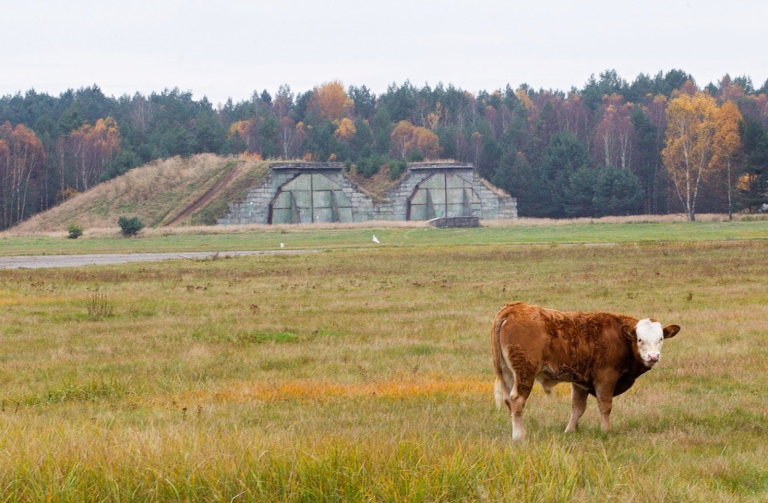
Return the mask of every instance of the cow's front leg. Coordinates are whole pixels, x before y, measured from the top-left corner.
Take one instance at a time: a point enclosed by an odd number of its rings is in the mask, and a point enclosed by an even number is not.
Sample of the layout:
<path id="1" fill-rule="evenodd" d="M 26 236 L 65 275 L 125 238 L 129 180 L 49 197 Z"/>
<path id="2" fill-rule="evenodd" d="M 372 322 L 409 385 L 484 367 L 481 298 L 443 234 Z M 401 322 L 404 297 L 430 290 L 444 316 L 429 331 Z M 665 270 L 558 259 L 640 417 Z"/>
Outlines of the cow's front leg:
<path id="1" fill-rule="evenodd" d="M 616 379 L 612 378 L 602 380 L 595 385 L 595 390 L 599 409 L 601 416 L 601 422 L 602 430 L 607 433 L 610 429 L 610 415 L 612 408 L 612 403 L 614 390 L 616 383 Z"/>
<path id="2" fill-rule="evenodd" d="M 588 391 L 572 383 L 572 406 L 571 413 L 568 425 L 565 431 L 566 433 L 575 432 L 577 429 L 579 420 L 585 411 L 587 404 L 587 399 L 589 395 Z"/>

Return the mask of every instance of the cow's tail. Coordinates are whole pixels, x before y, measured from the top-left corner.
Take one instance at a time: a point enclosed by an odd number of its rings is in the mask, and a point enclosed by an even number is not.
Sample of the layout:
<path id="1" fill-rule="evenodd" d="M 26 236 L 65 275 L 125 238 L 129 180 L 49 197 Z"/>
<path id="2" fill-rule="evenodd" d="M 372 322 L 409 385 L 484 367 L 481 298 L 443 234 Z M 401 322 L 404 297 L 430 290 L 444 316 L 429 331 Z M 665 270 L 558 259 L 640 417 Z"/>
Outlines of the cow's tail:
<path id="1" fill-rule="evenodd" d="M 504 380 L 505 369 L 508 375 L 513 375 L 512 369 L 510 369 L 503 355 L 501 346 L 500 337 L 501 328 L 505 323 L 511 307 L 518 303 L 508 304 L 498 312 L 494 320 L 491 333 L 494 370 L 496 377 L 494 389 L 494 395 L 497 408 L 501 408 L 505 400 L 509 396 L 511 389 L 508 388 L 508 383 Z"/>
<path id="2" fill-rule="evenodd" d="M 497 376 L 496 378 L 494 390 L 494 396 L 497 409 L 501 409 L 502 405 L 504 402 L 504 397 L 508 395 L 505 391 L 505 386 L 502 378 Z"/>

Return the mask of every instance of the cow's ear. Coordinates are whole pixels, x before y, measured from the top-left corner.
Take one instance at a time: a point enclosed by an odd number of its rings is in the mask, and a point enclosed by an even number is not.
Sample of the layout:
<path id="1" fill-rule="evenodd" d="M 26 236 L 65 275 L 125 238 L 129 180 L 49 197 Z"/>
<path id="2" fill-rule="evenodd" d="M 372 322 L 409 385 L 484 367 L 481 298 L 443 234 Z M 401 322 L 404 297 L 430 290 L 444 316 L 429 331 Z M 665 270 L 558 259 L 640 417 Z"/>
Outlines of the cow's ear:
<path id="1" fill-rule="evenodd" d="M 663 328 L 663 335 L 664 339 L 668 339 L 674 337 L 680 330 L 680 326 L 676 325 L 669 325 Z"/>
<path id="2" fill-rule="evenodd" d="M 630 341 L 635 341 L 637 336 L 636 337 L 636 332 L 635 327 L 633 327 L 629 325 L 623 325 L 622 328 L 622 333 L 626 339 L 627 338 Z"/>

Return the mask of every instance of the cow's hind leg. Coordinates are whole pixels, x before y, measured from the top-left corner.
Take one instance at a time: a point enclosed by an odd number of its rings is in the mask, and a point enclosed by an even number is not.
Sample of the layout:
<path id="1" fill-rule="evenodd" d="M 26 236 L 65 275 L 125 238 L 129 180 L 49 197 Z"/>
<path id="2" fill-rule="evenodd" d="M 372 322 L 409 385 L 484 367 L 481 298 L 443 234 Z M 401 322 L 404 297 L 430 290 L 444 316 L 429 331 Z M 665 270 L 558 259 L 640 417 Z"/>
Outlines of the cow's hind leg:
<path id="1" fill-rule="evenodd" d="M 509 406 L 511 417 L 513 432 L 513 440 L 523 440 L 525 437 L 525 430 L 523 424 L 523 413 L 526 402 L 530 394 L 535 381 L 536 370 L 533 365 L 522 359 L 513 362 L 514 380 L 514 384 L 509 396 Z"/>
<path id="2" fill-rule="evenodd" d="M 514 386 L 515 381 L 513 372 L 505 366 L 502 369 L 502 377 L 497 377 L 495 385 L 495 396 L 497 408 L 501 408 L 503 402 L 511 412 L 510 403 L 510 393 Z"/>
<path id="3" fill-rule="evenodd" d="M 587 399 L 589 394 L 586 390 L 572 383 L 572 407 L 569 422 L 565 431 L 567 433 L 573 432 L 577 430 L 579 420 L 585 411 L 587 403 Z"/>

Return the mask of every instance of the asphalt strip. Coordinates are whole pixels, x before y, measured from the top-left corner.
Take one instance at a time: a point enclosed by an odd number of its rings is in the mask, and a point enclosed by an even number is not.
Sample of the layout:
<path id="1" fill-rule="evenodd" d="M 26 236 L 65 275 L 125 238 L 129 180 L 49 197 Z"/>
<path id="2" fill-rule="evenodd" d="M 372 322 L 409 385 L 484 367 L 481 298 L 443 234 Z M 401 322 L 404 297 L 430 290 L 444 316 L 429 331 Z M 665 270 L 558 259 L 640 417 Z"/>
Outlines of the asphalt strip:
<path id="1" fill-rule="evenodd" d="M 180 259 L 200 260 L 217 258 L 264 255 L 287 255 L 319 252 L 315 248 L 305 250 L 278 250 L 256 251 L 206 252 L 141 253 L 119 254 L 54 255 L 26 256 L 12 256 L 0 257 L 0 269 L 17 269 L 26 268 L 30 269 L 64 267 L 76 267 L 90 265 L 98 265 L 121 264 L 132 262 L 149 262 Z"/>

